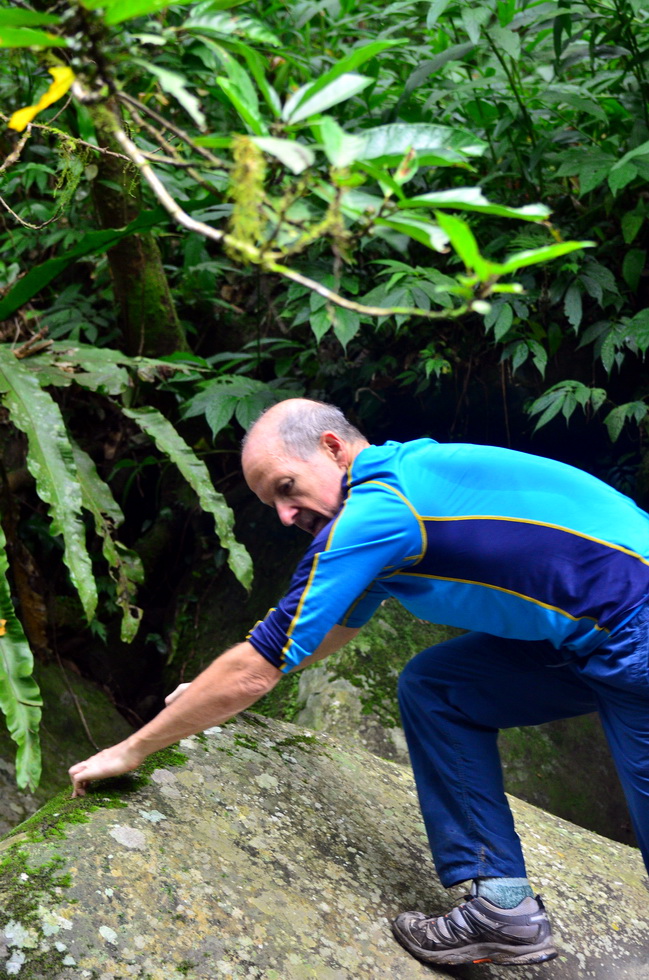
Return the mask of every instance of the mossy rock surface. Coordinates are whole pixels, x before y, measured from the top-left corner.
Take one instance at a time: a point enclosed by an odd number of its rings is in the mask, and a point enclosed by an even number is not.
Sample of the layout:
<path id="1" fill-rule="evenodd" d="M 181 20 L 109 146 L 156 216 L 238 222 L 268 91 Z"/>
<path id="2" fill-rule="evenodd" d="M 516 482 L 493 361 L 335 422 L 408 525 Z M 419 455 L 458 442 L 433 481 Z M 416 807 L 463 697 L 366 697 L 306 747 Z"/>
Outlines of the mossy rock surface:
<path id="1" fill-rule="evenodd" d="M 171 754 L 150 762 L 148 775 L 101 784 L 93 795 L 77 802 L 60 799 L 0 843 L 0 974 L 32 980 L 358 980 L 458 977 L 467 980 L 510 976 L 506 969 L 488 966 L 430 970 L 410 957 L 391 937 L 388 919 L 405 907 L 443 913 L 463 892 L 445 893 L 434 876 L 409 770 L 360 750 L 350 750 L 329 736 L 309 736 L 300 728 L 246 714 L 234 723 L 180 743 L 186 762 Z M 649 913 L 646 875 L 637 852 L 513 800 L 532 880 L 542 888 L 552 916 L 561 957 L 550 963 L 517 969 L 518 980 L 646 980 L 649 968 Z"/>
<path id="2" fill-rule="evenodd" d="M 45 665 L 36 664 L 35 675 L 43 697 L 43 718 L 40 731 L 42 754 L 42 780 L 35 793 L 18 789 L 15 782 L 15 746 L 4 727 L 0 725 L 0 834 L 4 833 L 31 814 L 69 782 L 67 771 L 70 766 L 97 751 L 126 737 L 133 730 L 101 690 L 75 673 L 56 664 Z"/>

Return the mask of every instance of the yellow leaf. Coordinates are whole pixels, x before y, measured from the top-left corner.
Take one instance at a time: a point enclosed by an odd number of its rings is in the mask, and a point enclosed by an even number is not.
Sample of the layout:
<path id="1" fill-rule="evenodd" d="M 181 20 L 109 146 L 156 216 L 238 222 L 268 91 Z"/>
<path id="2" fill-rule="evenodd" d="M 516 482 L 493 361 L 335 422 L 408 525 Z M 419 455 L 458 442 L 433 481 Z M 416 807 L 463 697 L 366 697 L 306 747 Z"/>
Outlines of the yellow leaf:
<path id="1" fill-rule="evenodd" d="M 54 80 L 37 104 L 20 109 L 13 113 L 7 126 L 21 133 L 35 116 L 65 95 L 71 86 L 75 77 L 72 69 L 66 66 L 58 66 L 48 69 Z"/>
<path id="2" fill-rule="evenodd" d="M 6 634 L 6 622 L 8 622 L 4 619 L 0 619 L 0 636 L 2 636 Z"/>

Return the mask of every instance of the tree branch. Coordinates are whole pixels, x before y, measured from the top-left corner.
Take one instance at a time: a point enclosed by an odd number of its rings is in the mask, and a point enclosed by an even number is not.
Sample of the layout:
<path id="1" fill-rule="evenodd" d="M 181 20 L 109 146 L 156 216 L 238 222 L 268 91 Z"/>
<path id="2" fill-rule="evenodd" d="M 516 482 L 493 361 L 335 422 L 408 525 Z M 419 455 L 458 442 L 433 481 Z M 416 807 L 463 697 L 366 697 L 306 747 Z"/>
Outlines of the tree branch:
<path id="1" fill-rule="evenodd" d="M 246 261 L 260 266 L 264 271 L 272 272 L 301 285 L 322 296 L 331 304 L 371 317 L 381 317 L 394 315 L 417 316 L 428 319 L 449 320 L 470 311 L 472 302 L 463 304 L 453 310 L 433 311 L 408 306 L 387 308 L 362 304 L 348 299 L 316 281 L 276 261 L 279 256 L 264 254 L 262 250 L 251 244 L 241 241 L 226 233 L 193 218 L 185 212 L 171 195 L 153 170 L 150 163 L 126 133 L 115 115 L 111 113 L 115 138 L 129 158 L 138 168 L 160 203 L 181 226 L 236 251 Z M 73 85 L 73 91 L 79 85 L 76 81 Z"/>

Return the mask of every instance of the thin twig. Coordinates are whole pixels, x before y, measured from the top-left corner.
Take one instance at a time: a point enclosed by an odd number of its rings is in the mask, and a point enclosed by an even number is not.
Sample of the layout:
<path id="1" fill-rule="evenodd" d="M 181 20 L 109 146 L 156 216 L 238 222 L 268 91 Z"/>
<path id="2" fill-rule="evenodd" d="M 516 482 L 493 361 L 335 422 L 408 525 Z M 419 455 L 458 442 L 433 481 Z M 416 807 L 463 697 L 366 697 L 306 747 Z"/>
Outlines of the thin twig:
<path id="1" fill-rule="evenodd" d="M 52 339 L 41 342 L 48 332 L 48 328 L 45 326 L 12 352 L 17 359 L 23 359 L 36 353 L 52 345 Z"/>
<path id="2" fill-rule="evenodd" d="M 24 227 L 34 230 L 40 230 L 42 229 L 54 221 L 57 220 L 60 215 L 58 212 L 49 219 L 41 224 L 35 225 L 26 221 L 17 214 L 0 195 L 0 204 Z"/>
<path id="3" fill-rule="evenodd" d="M 10 154 L 8 155 L 0 166 L 0 173 L 17 162 L 24 147 L 31 134 L 31 123 L 26 128 L 25 132 Z"/>
<path id="4" fill-rule="evenodd" d="M 218 168 L 228 168 L 228 164 L 214 155 L 206 148 L 196 144 L 186 132 L 181 128 L 175 125 L 154 110 L 149 106 L 142 103 L 125 92 L 119 90 L 116 94 L 118 98 L 137 110 L 142 111 L 151 116 L 159 125 L 173 133 L 185 142 L 214 166 Z"/>
<path id="5" fill-rule="evenodd" d="M 151 124 L 143 118 L 135 107 L 129 104 L 129 111 L 136 123 L 147 131 L 152 136 L 162 149 L 171 155 L 167 158 L 163 158 L 141 151 L 143 156 L 155 162 L 167 163 L 179 167 L 186 168 L 195 181 L 211 193 L 213 192 L 213 188 L 197 171 L 193 163 L 184 161 L 174 146 Z"/>

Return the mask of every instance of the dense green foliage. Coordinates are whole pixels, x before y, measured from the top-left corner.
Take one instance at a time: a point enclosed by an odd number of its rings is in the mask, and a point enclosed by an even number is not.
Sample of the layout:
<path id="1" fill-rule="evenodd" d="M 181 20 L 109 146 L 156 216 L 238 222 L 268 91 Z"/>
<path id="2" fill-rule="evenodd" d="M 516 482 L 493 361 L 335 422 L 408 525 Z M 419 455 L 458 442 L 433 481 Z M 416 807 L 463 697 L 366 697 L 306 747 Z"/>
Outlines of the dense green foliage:
<path id="1" fill-rule="evenodd" d="M 233 437 L 273 400 L 299 393 L 332 397 L 372 427 L 390 391 L 426 404 L 436 390 L 459 405 L 473 382 L 501 389 L 508 434 L 507 392 L 518 391 L 539 427 L 580 408 L 605 422 L 611 439 L 644 424 L 649 406 L 643 359 L 649 343 L 647 280 L 649 141 L 649 15 L 641 0 L 524 0 L 285 3 L 263 4 L 221 0 L 169 4 L 161 0 L 87 0 L 19 5 L 0 0 L 0 89 L 6 113 L 0 181 L 0 319 L 4 320 L 0 388 L 13 425 L 5 442 L 3 523 L 12 564 L 48 551 L 47 535 L 65 543 L 61 553 L 88 620 L 93 618 L 99 589 L 123 617 L 123 637 L 133 637 L 139 618 L 134 589 L 142 576 L 134 543 L 165 514 L 164 502 L 150 501 L 145 515 L 132 505 L 131 487 L 169 457 L 212 513 L 234 572 L 246 582 L 245 559 L 232 538 L 232 517 L 211 486 L 200 455 L 209 455 L 212 479 L 228 485 Z M 33 577 L 2 588 L 21 616 L 6 615 L 2 710 L 24 751 L 34 744 L 38 702 L 31 688 L 22 696 L 8 679 L 29 676 L 24 633 L 37 654 L 48 646 L 48 590 Z M 21 782 L 38 778 L 34 756 L 18 763 Z M 127 547 L 116 534 L 123 508 L 131 525 Z M 18 478 L 26 459 L 39 500 Z M 92 523 L 100 549 L 86 542 L 86 520 Z"/>

